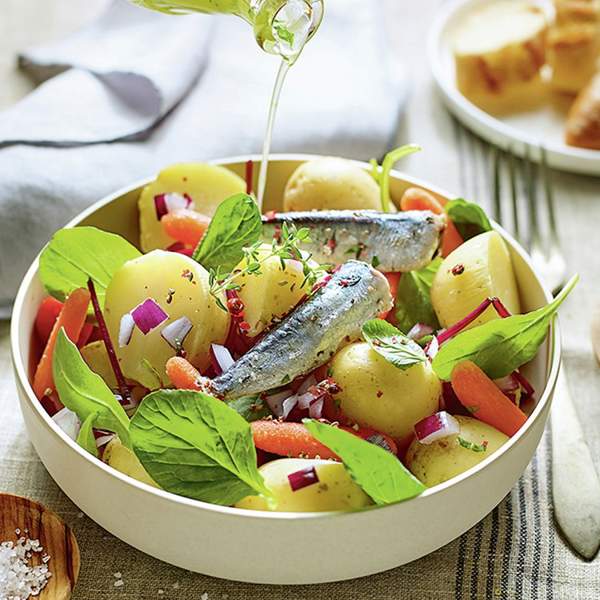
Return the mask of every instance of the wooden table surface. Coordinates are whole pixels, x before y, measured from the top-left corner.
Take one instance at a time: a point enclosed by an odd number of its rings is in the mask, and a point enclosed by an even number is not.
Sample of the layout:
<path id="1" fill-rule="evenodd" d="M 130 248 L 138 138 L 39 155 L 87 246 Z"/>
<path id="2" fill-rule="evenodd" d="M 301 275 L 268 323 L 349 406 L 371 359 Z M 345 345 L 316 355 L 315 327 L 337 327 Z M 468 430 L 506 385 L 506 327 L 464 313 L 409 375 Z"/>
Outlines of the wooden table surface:
<path id="1" fill-rule="evenodd" d="M 403 57 L 412 77 L 412 95 L 398 134 L 398 141 L 419 143 L 425 148 L 424 152 L 409 158 L 401 167 L 408 172 L 433 182 L 438 186 L 489 205 L 490 193 L 488 174 L 486 168 L 490 147 L 467 135 L 449 116 L 435 93 L 426 62 L 426 29 L 443 0 L 422 0 L 417 3 L 380 0 L 386 24 L 392 34 L 393 51 Z M 565 362 L 571 374 L 572 391 L 595 457 L 600 458 L 600 403 L 594 400 L 600 388 L 599 372 L 592 357 L 589 330 L 592 311 L 598 306 L 600 297 L 598 278 L 600 259 L 597 225 L 600 221 L 600 179 L 555 172 L 554 179 L 556 196 L 558 200 L 558 216 L 564 250 L 571 271 L 578 270 L 583 278 L 574 296 L 564 307 L 561 318 L 565 339 Z M 95 16 L 107 4 L 107 0 L 2 0 L 0 11 L 0 109 L 9 106 L 32 89 L 32 83 L 15 68 L 15 52 L 30 44 L 64 35 Z M 0 323 L 0 415 L 6 410 L 16 411 L 14 383 L 10 366 L 8 323 Z M 565 554 L 564 582 L 579 569 L 577 577 L 583 580 L 583 566 Z M 10 456 L 15 444 L 4 446 L 0 438 L 0 464 L 16 465 L 20 457 Z M 593 598 L 582 593 L 571 598 Z M 33 480 L 28 487 L 35 491 L 37 483 Z M 85 590 L 77 597 L 87 600 Z M 115 589 L 114 597 L 120 597 Z"/>

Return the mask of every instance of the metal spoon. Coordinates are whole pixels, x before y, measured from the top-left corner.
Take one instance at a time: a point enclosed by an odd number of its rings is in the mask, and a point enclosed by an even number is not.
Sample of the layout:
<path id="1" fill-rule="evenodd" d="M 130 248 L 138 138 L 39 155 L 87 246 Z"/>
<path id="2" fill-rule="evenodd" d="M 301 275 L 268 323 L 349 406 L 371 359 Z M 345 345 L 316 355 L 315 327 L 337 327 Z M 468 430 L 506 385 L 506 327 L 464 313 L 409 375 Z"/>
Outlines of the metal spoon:
<path id="1" fill-rule="evenodd" d="M 32 540 L 38 540 L 50 559 L 47 564 L 52 575 L 36 600 L 69 600 L 78 577 L 80 566 L 80 556 L 77 541 L 71 529 L 52 511 L 40 504 L 26 498 L 6 493 L 0 493 L 0 541 L 16 541 L 22 536 Z M 34 553 L 31 559 L 33 565 L 41 564 L 42 554 Z"/>

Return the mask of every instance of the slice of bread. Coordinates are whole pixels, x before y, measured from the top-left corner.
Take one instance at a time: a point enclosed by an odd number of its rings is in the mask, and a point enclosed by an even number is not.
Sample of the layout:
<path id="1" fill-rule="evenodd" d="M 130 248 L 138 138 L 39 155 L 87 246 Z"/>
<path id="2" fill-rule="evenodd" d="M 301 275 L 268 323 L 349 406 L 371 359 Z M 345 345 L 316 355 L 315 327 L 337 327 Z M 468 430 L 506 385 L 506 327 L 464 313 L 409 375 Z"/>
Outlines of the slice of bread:
<path id="1" fill-rule="evenodd" d="M 538 7 L 530 2 L 518 0 L 489 5 L 467 17 L 456 31 L 454 39 L 454 53 L 457 85 L 462 94 L 488 112 L 500 113 L 526 109 L 536 105 L 545 97 L 545 88 L 539 72 L 545 61 L 545 38 L 548 25 L 545 13 Z"/>
<path id="2" fill-rule="evenodd" d="M 579 93 L 568 114 L 565 139 L 567 144 L 584 148 L 595 149 L 600 150 L 600 72 L 598 72 L 584 89 Z"/>

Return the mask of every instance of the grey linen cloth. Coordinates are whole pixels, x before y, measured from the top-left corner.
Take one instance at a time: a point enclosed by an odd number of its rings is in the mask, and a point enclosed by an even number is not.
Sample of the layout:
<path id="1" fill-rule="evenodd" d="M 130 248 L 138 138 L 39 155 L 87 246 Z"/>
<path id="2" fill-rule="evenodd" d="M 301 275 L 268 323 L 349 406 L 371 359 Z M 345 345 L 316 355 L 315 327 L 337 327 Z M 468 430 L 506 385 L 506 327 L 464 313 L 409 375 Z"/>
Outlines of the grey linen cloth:
<path id="1" fill-rule="evenodd" d="M 147 11 L 117 0 L 97 22 L 61 42 L 25 51 L 20 65 L 40 81 L 54 74 L 21 102 L 0 114 L 0 308 L 9 306 L 27 266 L 52 233 L 89 204 L 116 189 L 178 161 L 203 160 L 261 150 L 269 99 L 279 60 L 262 52 L 255 43 L 250 27 L 239 18 L 198 15 L 175 17 Z M 404 72 L 387 46 L 378 4 L 359 0 L 327 0 L 325 18 L 319 31 L 290 72 L 281 99 L 274 136 L 273 151 L 333 154 L 358 158 L 380 157 L 392 143 L 407 91 Z"/>

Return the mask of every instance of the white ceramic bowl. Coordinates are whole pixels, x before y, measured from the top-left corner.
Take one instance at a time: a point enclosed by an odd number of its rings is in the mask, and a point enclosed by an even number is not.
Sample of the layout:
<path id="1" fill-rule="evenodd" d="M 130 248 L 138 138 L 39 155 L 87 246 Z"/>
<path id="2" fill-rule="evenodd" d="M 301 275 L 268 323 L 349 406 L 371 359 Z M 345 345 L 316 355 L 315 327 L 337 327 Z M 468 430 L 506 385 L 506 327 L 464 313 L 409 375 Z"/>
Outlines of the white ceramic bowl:
<path id="1" fill-rule="evenodd" d="M 12 325 L 12 352 L 20 403 L 30 439 L 51 476 L 76 505 L 108 531 L 138 549 L 174 565 L 221 578 L 261 583 L 300 584 L 342 580 L 379 572 L 410 562 L 443 546 L 477 523 L 503 499 L 529 463 L 540 439 L 548 415 L 560 360 L 560 347 L 557 329 L 553 328 L 538 356 L 526 371 L 538 391 L 539 400 L 525 426 L 503 448 L 476 467 L 449 482 L 427 490 L 421 496 L 402 503 L 350 513 L 265 513 L 218 506 L 180 497 L 142 484 L 116 471 L 84 451 L 58 428 L 37 401 L 28 379 L 28 361 L 34 316 L 44 293 L 37 275 L 37 259 L 25 276 L 15 303 Z M 143 181 L 98 202 L 72 221 L 68 226 L 91 225 L 123 235 L 134 243 L 138 243 L 137 200 Z M 535 309 L 549 300 L 523 249 L 500 228 L 510 248 L 525 310 Z M 312 157 L 280 155 L 272 158 L 265 209 L 277 208 L 286 180 L 300 163 Z M 396 200 L 406 187 L 416 184 L 429 189 L 442 198 L 450 196 L 422 182 L 394 172 L 390 190 Z M 218 161 L 241 175 L 249 156 Z"/>

